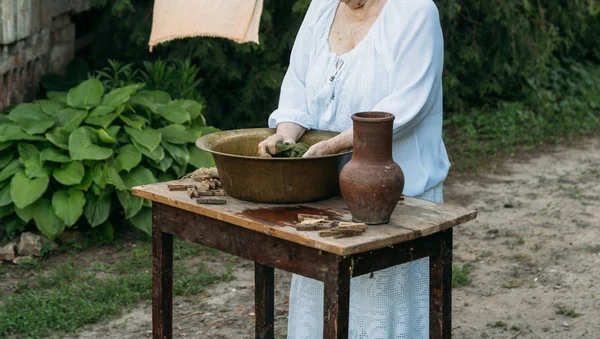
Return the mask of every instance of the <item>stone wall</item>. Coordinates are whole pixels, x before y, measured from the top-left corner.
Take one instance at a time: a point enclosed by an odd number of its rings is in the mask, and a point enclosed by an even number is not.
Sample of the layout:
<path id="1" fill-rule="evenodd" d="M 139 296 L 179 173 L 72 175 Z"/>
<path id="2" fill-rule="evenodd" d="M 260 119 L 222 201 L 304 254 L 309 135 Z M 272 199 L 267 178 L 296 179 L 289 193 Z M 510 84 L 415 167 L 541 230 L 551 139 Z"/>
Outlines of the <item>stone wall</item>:
<path id="1" fill-rule="evenodd" d="M 0 110 L 5 107 L 34 99 L 38 84 L 43 75 L 50 72 L 63 73 L 68 62 L 74 57 L 75 49 L 75 26 L 71 21 L 71 15 L 86 10 L 90 9 L 90 0 L 0 0 Z"/>

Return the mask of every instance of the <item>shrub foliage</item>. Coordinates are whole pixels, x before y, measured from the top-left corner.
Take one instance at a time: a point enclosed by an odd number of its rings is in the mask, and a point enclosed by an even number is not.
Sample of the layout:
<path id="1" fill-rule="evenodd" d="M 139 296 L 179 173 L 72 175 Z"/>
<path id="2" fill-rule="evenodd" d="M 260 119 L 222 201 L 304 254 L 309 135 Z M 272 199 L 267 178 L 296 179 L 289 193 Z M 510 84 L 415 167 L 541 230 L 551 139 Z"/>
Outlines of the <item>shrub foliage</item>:
<path id="1" fill-rule="evenodd" d="M 92 77 L 66 92 L 47 92 L 48 99 L 19 105 L 0 118 L 0 224 L 9 235 L 24 229 L 26 224 L 33 221 L 41 233 L 53 240 L 67 228 L 86 223 L 93 228 L 103 226 L 112 231 L 109 216 L 122 216 L 138 228 L 149 234 L 151 230 L 151 211 L 149 203 L 130 194 L 131 187 L 179 178 L 193 167 L 213 166 L 213 157 L 192 145 L 197 138 L 216 129 L 206 126 L 202 104 L 193 100 L 173 100 L 167 92 L 142 90 L 143 84 L 132 84 L 107 90 L 101 81 Z"/>

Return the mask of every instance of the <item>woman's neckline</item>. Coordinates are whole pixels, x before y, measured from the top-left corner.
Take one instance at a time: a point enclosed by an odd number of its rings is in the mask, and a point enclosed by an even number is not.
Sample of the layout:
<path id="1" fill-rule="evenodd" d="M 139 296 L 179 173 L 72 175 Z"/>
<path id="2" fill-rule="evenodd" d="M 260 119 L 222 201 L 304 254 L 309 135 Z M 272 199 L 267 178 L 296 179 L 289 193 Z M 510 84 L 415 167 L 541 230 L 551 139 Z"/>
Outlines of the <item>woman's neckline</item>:
<path id="1" fill-rule="evenodd" d="M 379 23 L 381 18 L 384 14 L 389 2 L 394 0 L 386 0 L 386 1 L 377 17 L 369 29 L 367 33 L 360 42 L 356 45 L 351 50 L 340 55 L 332 51 L 329 39 L 337 13 L 341 5 L 338 0 L 335 0 L 339 3 L 335 7 L 332 14 L 330 19 L 328 28 L 326 31 L 325 37 L 327 48 L 330 54 L 338 58 L 343 58 L 348 56 L 356 50 L 368 39 L 372 32 Z"/>

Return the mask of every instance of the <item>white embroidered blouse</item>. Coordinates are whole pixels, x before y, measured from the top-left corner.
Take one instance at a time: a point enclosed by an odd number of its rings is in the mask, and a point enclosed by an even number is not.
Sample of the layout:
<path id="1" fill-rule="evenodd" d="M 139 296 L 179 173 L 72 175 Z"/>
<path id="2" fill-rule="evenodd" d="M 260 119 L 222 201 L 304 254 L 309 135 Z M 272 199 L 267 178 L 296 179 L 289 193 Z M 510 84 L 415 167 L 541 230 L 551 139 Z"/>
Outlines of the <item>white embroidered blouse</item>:
<path id="1" fill-rule="evenodd" d="M 450 165 L 442 137 L 442 94 L 443 38 L 437 9 L 432 0 L 388 0 L 378 17 L 363 40 L 352 51 L 338 56 L 330 50 L 328 38 L 339 0 L 313 0 L 301 26 L 291 53 L 290 63 L 282 85 L 278 109 L 273 112 L 269 119 L 269 125 L 272 129 L 282 122 L 294 122 L 306 128 L 342 132 L 352 127 L 351 114 L 362 111 L 378 111 L 389 112 L 395 114 L 393 154 L 395 160 L 403 169 L 406 180 L 404 194 L 411 196 L 418 195 L 442 182 L 447 175 Z"/>

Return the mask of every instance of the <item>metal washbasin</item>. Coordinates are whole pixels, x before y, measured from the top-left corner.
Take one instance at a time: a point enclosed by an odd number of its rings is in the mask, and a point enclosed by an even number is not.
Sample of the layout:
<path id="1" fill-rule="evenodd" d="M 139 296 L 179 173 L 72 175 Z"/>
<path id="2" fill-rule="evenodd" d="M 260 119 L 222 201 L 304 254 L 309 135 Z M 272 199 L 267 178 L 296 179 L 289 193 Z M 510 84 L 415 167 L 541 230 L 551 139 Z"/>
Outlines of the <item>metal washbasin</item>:
<path id="1" fill-rule="evenodd" d="M 197 147 L 212 154 L 223 186 L 228 195 L 246 201 L 269 203 L 298 203 L 315 201 L 329 198 L 340 194 L 339 183 L 339 174 L 344 165 L 351 159 L 352 151 L 348 150 L 334 155 L 304 158 L 263 158 L 258 156 L 257 149 L 259 143 L 269 136 L 275 133 L 275 129 L 260 128 L 256 129 L 245 129 L 217 132 L 202 137 L 195 142 Z M 340 133 L 314 130 L 306 132 L 300 141 L 312 145 L 320 141 L 330 139 Z"/>

